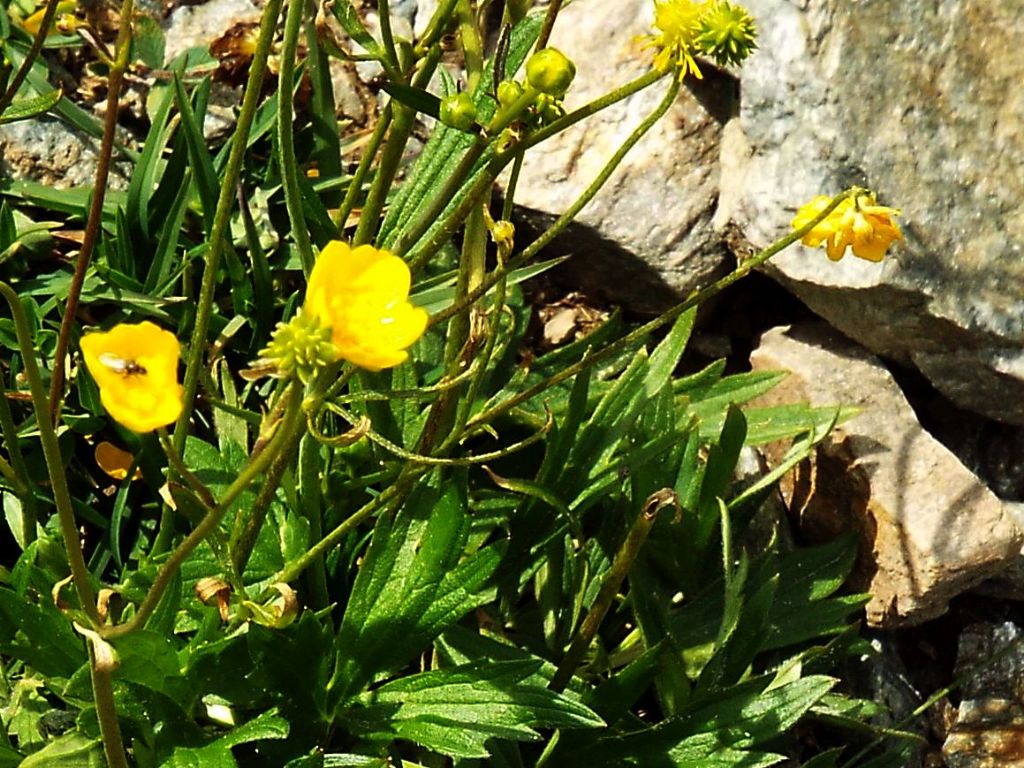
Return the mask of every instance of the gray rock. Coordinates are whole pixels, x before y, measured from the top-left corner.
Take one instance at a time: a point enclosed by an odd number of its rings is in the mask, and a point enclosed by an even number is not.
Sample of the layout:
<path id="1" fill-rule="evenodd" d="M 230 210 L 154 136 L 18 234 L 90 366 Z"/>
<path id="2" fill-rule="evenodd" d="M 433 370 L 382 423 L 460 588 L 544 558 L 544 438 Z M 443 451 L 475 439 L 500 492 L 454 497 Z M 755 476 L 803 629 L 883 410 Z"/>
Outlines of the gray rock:
<path id="1" fill-rule="evenodd" d="M 1021 562 L 1022 533 L 1013 514 L 953 454 L 924 430 L 893 378 L 873 355 L 821 324 L 770 330 L 752 355 L 754 369 L 790 370 L 791 376 L 768 395 L 772 403 L 810 402 L 813 406 L 850 405 L 860 409 L 860 414 L 838 426 L 816 451 L 813 461 L 783 487 L 793 513 L 808 536 L 830 537 L 845 529 L 858 532 L 862 543 L 856 578 L 872 597 L 866 609 L 869 624 L 887 627 L 916 624 L 944 613 L 950 598 L 990 578 L 1007 576 L 1009 566 Z"/>
<path id="2" fill-rule="evenodd" d="M 1011 768 L 1024 766 L 1024 748 L 1020 736 L 1024 723 L 1024 648 L 1019 627 L 1010 622 L 1000 624 L 976 624 L 966 627 L 959 638 L 955 674 L 965 676 L 961 690 L 962 698 L 955 721 L 943 745 L 942 754 L 948 768 Z"/>
<path id="3" fill-rule="evenodd" d="M 733 83 L 726 78 L 708 90 L 711 111 L 684 88 L 675 106 L 628 155 L 607 184 L 576 220 L 580 225 L 553 247 L 553 252 L 573 254 L 573 281 L 640 310 L 659 310 L 674 300 L 673 290 L 682 295 L 718 276 L 725 268 L 726 252 L 711 222 L 717 202 L 720 122 L 712 112 L 729 110 Z M 659 83 L 530 150 L 515 196 L 516 202 L 535 214 L 528 219 L 538 228 L 546 226 L 582 193 L 637 124 L 659 104 L 667 83 Z M 566 53 L 577 64 L 577 76 L 565 100 L 570 111 L 649 70 L 652 56 L 637 38 L 650 32 L 653 6 L 650 0 L 572 3 L 560 13 L 550 44 Z M 720 84 L 728 93 L 714 92 Z"/>
<path id="4" fill-rule="evenodd" d="M 4 175 L 38 182 L 59 189 L 80 186 L 93 186 L 99 150 L 99 141 L 55 118 L 44 116 L 0 126 L 0 166 Z M 131 172 L 130 164 L 118 158 L 115 152 L 108 183 L 109 188 L 117 190 L 126 189 Z"/>
<path id="5" fill-rule="evenodd" d="M 741 114 L 727 143 L 720 220 L 733 219 L 751 241 L 763 246 L 788 230 L 794 208 L 819 193 L 831 194 L 856 183 L 878 190 L 880 202 L 902 207 L 905 242 L 880 265 L 848 257 L 838 264 L 800 245 L 776 257 L 771 273 L 830 323 L 878 354 L 916 365 L 943 393 L 962 406 L 998 420 L 1024 425 L 1024 296 L 1019 289 L 1024 275 L 1024 198 L 1019 158 L 1024 156 L 1024 66 L 1018 52 L 1024 47 L 1024 17 L 1019 0 L 910 0 L 900 3 L 872 0 L 854 4 L 832 0 L 812 3 L 783 0 L 746 0 L 758 23 L 761 48 L 743 65 Z"/>

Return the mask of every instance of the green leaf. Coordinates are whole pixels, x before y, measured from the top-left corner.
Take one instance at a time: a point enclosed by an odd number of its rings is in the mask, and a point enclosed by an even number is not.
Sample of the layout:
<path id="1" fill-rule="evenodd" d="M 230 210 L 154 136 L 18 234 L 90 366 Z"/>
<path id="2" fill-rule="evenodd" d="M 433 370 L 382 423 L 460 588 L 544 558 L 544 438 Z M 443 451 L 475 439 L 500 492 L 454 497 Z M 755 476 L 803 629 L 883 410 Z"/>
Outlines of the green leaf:
<path id="1" fill-rule="evenodd" d="M 4 743 L 0 748 L 0 768 L 16 768 L 24 759 L 23 755 Z"/>
<path id="2" fill-rule="evenodd" d="M 335 16 L 349 36 L 367 52 L 373 56 L 378 57 L 382 55 L 380 47 L 366 28 L 355 9 L 352 0 L 339 0 L 330 6 Z"/>
<path id="3" fill-rule="evenodd" d="M 492 597 L 486 587 L 501 559 L 501 551 L 493 545 L 462 559 L 468 533 L 463 485 L 435 472 L 428 481 L 419 483 L 393 521 L 379 517 L 364 562 L 357 576 L 337 639 L 338 663 L 331 685 L 337 701 L 343 702 L 377 676 L 399 667 L 428 647 L 431 641 L 460 618 Z"/>
<path id="4" fill-rule="evenodd" d="M 68 678 L 87 661 L 83 639 L 74 633 L 68 620 L 53 605 L 47 594 L 37 605 L 7 589 L 0 589 L 0 652 L 23 661 L 29 666 L 45 676 Z"/>
<path id="5" fill-rule="evenodd" d="M 710 385 L 705 391 L 688 393 L 690 400 L 689 413 L 698 418 L 702 437 L 713 439 L 719 432 L 731 406 L 741 405 L 769 391 L 787 376 L 786 372 L 760 371 L 729 376 Z"/>
<path id="6" fill-rule="evenodd" d="M 541 738 L 535 728 L 590 728 L 602 726 L 604 722 L 588 708 L 543 686 L 524 682 L 542 666 L 539 661 L 480 662 L 430 671 L 402 678 L 361 697 L 366 708 L 351 711 L 351 716 L 444 754 L 456 757 L 486 757 L 491 754 L 485 745 L 489 739 L 534 740 Z"/>
<path id="7" fill-rule="evenodd" d="M 240 744 L 266 740 L 278 740 L 287 738 L 289 733 L 289 723 L 277 715 L 276 710 L 270 710 L 235 728 L 215 741 L 202 747 L 196 748 L 179 747 L 175 749 L 170 759 L 161 764 L 162 768 L 239 768 L 231 752 L 231 748 Z"/>
<path id="8" fill-rule="evenodd" d="M 40 750 L 27 757 L 20 764 L 19 768 L 104 768 L 106 764 L 100 739 L 91 739 L 77 732 L 72 732 L 59 737 Z"/>
<path id="9" fill-rule="evenodd" d="M 131 43 L 132 47 L 132 60 L 140 60 L 151 69 L 161 69 L 165 63 L 165 37 L 160 25 L 153 16 L 140 14 L 134 21 Z"/>
<path id="10" fill-rule="evenodd" d="M 167 636 L 148 630 L 140 630 L 113 641 L 121 663 L 114 674 L 115 680 L 128 681 L 167 695 L 185 705 L 194 695 L 180 668 L 177 645 Z"/>
<path id="11" fill-rule="evenodd" d="M 658 755 L 672 756 L 675 750 L 680 750 L 680 760 L 687 760 L 698 746 L 709 757 L 716 752 L 726 754 L 755 747 L 785 734 L 837 682 L 831 677 L 809 676 L 775 688 L 767 689 L 772 680 L 771 676 L 757 678 L 694 702 L 676 716 L 657 725 L 629 733 L 600 738 L 570 750 L 559 750 L 557 764 L 592 768 L 625 765 L 645 766 L 655 763 Z M 765 756 L 753 754 L 754 766 Z M 685 766 L 695 768 L 701 763 L 681 762 Z"/>
<path id="12" fill-rule="evenodd" d="M 781 755 L 759 753 L 737 750 L 721 746 L 713 734 L 704 733 L 687 739 L 669 751 L 669 757 L 676 768 L 764 768 L 778 763 L 786 759 Z"/>
<path id="13" fill-rule="evenodd" d="M 440 98 L 424 90 L 415 88 L 399 83 L 393 83 L 386 81 L 382 85 L 382 89 L 398 101 L 416 111 L 439 120 L 440 110 Z"/>
<path id="14" fill-rule="evenodd" d="M 166 89 L 154 115 L 138 163 L 134 166 L 126 195 L 125 212 L 137 242 L 141 243 L 148 239 L 149 229 L 149 203 L 163 163 L 162 154 L 170 135 L 165 131 L 174 99 L 174 92 L 170 89 Z"/>
<path id="15" fill-rule="evenodd" d="M 851 535 L 842 537 L 822 546 L 800 549 L 783 557 L 779 565 L 780 587 L 769 615 L 768 623 L 762 642 L 762 650 L 784 647 L 810 639 L 841 632 L 849 626 L 849 617 L 866 603 L 868 595 L 848 595 L 827 599 L 846 581 L 856 557 L 857 539 Z"/>
<path id="16" fill-rule="evenodd" d="M 0 117 L 0 125 L 36 117 L 51 110 L 63 98 L 63 91 L 58 88 L 35 97 L 22 99 L 15 99 Z"/>
<path id="17" fill-rule="evenodd" d="M 176 105 L 181 119 L 181 127 L 185 136 L 200 198 L 202 202 L 202 209 L 205 232 L 210 231 L 219 193 L 219 186 L 212 159 L 207 148 L 204 136 L 191 103 L 177 74 L 174 79 Z M 205 80 L 204 87 L 209 89 L 209 81 Z"/>

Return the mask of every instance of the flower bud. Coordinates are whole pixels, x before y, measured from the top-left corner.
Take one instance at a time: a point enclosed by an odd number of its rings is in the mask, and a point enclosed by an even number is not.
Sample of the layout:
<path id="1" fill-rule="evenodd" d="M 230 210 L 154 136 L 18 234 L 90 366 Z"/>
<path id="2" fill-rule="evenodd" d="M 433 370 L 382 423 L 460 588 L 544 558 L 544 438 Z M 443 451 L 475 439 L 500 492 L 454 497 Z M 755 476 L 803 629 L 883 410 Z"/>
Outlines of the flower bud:
<path id="1" fill-rule="evenodd" d="M 496 94 L 499 105 L 503 108 L 507 108 L 514 103 L 523 95 L 524 91 L 523 87 L 518 82 L 511 80 L 506 80 L 499 83 Z"/>
<path id="2" fill-rule="evenodd" d="M 554 48 L 545 48 L 533 54 L 526 64 L 526 73 L 529 84 L 538 91 L 556 97 L 561 97 L 566 93 L 576 73 L 575 65 L 562 53 Z"/>
<path id="3" fill-rule="evenodd" d="M 477 112 L 472 99 L 468 93 L 460 92 L 445 96 L 441 101 L 439 118 L 444 125 L 462 131 L 469 131 L 476 122 Z"/>

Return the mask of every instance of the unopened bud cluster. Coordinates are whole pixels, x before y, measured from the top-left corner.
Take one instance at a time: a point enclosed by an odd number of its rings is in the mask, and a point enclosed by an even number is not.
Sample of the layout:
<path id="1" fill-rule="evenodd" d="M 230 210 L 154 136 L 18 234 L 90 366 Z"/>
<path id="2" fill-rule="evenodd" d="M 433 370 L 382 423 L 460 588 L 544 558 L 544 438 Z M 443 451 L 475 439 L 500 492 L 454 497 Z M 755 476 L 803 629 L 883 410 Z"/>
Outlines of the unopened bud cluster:
<path id="1" fill-rule="evenodd" d="M 554 48 L 544 48 L 534 53 L 526 62 L 526 78 L 524 83 L 511 80 L 502 81 L 498 86 L 496 96 L 500 109 L 507 110 L 521 109 L 523 121 L 535 127 L 550 123 L 566 113 L 561 101 L 571 85 L 576 73 L 576 66 L 565 54 Z"/>

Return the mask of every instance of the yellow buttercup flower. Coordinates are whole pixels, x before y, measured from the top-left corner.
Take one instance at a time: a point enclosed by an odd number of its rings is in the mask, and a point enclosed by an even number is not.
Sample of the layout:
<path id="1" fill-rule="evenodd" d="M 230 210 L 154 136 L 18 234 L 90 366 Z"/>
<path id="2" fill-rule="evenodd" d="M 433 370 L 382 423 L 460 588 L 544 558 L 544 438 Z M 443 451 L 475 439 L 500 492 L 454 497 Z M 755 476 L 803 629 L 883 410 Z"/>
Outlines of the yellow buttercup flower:
<path id="1" fill-rule="evenodd" d="M 851 248 L 855 256 L 873 262 L 881 261 L 892 242 L 902 238 L 901 230 L 893 218 L 901 213 L 898 209 L 877 205 L 873 193 L 862 193 L 843 200 L 831 213 L 800 239 L 803 244 L 813 247 L 824 245 L 829 258 L 836 262 L 844 256 L 847 247 Z M 826 196 L 818 196 L 800 208 L 792 222 L 793 229 L 800 229 L 827 208 L 833 198 Z"/>
<path id="2" fill-rule="evenodd" d="M 678 69 L 680 81 L 689 73 L 701 80 L 702 74 L 693 56 L 696 51 L 697 40 L 701 33 L 701 21 L 709 7 L 704 0 L 655 0 L 654 25 L 658 32 L 648 37 L 648 46 L 659 49 L 654 58 L 654 66 L 657 70 L 665 72 L 673 68 Z"/>
<path id="3" fill-rule="evenodd" d="M 80 344 L 85 364 L 99 388 L 102 405 L 115 421 L 136 432 L 146 432 L 173 423 L 183 410 L 183 390 L 177 379 L 179 345 L 175 335 L 148 321 L 137 324 L 118 324 L 108 332 L 93 332 L 82 337 Z"/>
<path id="4" fill-rule="evenodd" d="M 386 251 L 365 244 L 354 248 L 340 241 L 330 241 L 321 252 L 310 275 L 304 309 L 322 325 L 331 329 L 331 338 L 339 357 L 367 370 L 376 371 L 398 365 L 408 358 L 406 350 L 425 332 L 428 317 L 425 311 L 409 303 L 408 296 L 411 284 L 410 270 L 404 260 Z"/>

